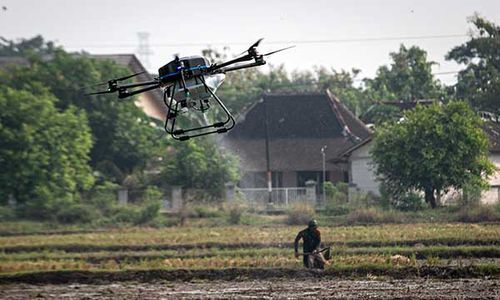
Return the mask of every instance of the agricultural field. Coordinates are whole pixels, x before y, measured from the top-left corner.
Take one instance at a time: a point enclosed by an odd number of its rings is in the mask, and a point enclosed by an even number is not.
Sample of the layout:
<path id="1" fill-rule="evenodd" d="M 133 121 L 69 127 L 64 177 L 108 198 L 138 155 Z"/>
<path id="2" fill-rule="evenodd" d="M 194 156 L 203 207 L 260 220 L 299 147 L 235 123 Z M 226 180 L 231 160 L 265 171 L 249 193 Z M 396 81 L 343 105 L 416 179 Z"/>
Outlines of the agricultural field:
<path id="1" fill-rule="evenodd" d="M 321 227 L 323 243 L 333 248 L 333 258 L 324 271 L 309 271 L 302 268 L 301 261 L 293 256 L 293 238 L 302 227 L 281 225 L 202 227 L 134 228 L 87 232 L 73 232 L 41 231 L 31 234 L 3 234 L 0 239 L 0 299 L 26 299 L 47 295 L 57 298 L 85 297 L 96 298 L 96 292 L 103 299 L 113 299 L 118 294 L 131 297 L 139 291 L 147 291 L 150 298 L 198 298 L 204 295 L 220 296 L 227 298 L 254 295 L 258 298 L 276 296 L 279 291 L 290 298 L 316 297 L 339 298 L 376 296 L 382 298 L 408 296 L 405 291 L 413 291 L 416 299 L 445 298 L 449 296 L 489 298 L 499 298 L 498 286 L 500 282 L 500 224 L 393 224 L 366 226 Z M 384 288 L 384 293 L 373 292 Z M 217 289 L 226 293 L 216 294 Z"/>

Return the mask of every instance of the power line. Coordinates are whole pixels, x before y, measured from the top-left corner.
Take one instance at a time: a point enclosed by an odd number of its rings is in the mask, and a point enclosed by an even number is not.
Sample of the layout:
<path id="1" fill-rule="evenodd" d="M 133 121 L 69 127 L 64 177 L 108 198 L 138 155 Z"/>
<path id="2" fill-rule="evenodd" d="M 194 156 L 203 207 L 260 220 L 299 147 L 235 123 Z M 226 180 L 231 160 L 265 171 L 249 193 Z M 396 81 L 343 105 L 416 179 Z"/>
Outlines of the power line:
<path id="1" fill-rule="evenodd" d="M 446 35 L 409 36 L 389 37 L 361 38 L 331 39 L 317 40 L 296 40 L 266 41 L 266 44 L 323 44 L 346 43 L 371 42 L 407 40 L 421 40 L 444 39 L 461 38 L 469 36 L 465 34 L 448 34 Z M 201 42 L 199 43 L 172 43 L 150 44 L 151 47 L 195 47 L 218 46 L 241 45 L 248 45 L 250 42 Z M 127 48 L 136 47 L 136 44 L 90 44 L 88 45 L 66 45 L 66 47 L 75 48 Z"/>

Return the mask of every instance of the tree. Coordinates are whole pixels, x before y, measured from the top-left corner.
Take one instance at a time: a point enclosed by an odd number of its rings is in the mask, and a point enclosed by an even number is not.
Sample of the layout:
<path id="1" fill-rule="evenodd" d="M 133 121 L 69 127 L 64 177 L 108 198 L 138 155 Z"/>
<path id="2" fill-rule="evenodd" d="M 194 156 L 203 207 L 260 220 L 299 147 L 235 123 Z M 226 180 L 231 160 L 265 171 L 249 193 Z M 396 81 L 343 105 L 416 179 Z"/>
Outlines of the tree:
<path id="1" fill-rule="evenodd" d="M 376 165 L 376 172 L 384 184 L 395 194 L 400 194 L 415 190 L 424 192 L 426 202 L 430 204 L 433 209 L 437 205 L 435 196 L 451 188 L 460 189 L 467 185 L 486 187 L 487 183 L 483 176 L 491 175 L 494 167 L 488 159 L 488 140 L 481 127 L 482 121 L 469 107 L 465 102 L 452 102 L 442 106 L 435 104 L 428 106 L 419 106 L 414 110 L 406 112 L 404 121 L 397 123 L 387 123 L 377 130 L 372 151 L 373 158 Z"/>
<path id="2" fill-rule="evenodd" d="M 178 144 L 172 152 L 165 155 L 163 169 L 160 175 L 161 181 L 171 185 L 179 185 L 187 188 L 204 189 L 212 195 L 220 197 L 224 190 L 224 184 L 228 182 L 234 182 L 239 179 L 238 166 L 235 158 L 227 153 L 221 152 L 214 140 L 209 137 L 191 140 Z"/>
<path id="3" fill-rule="evenodd" d="M 471 36 L 469 41 L 459 46 L 455 47 L 447 54 L 446 59 L 455 61 L 466 66 L 465 69 L 459 72 L 457 84 L 455 86 L 456 96 L 459 98 L 469 102 L 476 110 L 483 110 L 495 113 L 500 115 L 500 27 L 489 21 L 476 15 L 470 19 L 476 28 L 476 30 Z"/>
<path id="4" fill-rule="evenodd" d="M 391 66 L 381 66 L 377 71 L 377 76 L 373 79 L 365 79 L 364 82 L 366 86 L 366 94 L 370 99 L 377 100 L 388 100 L 411 101 L 422 99 L 437 99 L 441 94 L 441 89 L 438 81 L 434 79 L 431 67 L 436 63 L 427 60 L 427 52 L 416 46 L 408 48 L 401 44 L 399 51 L 390 53 L 392 61 Z"/>
<path id="5" fill-rule="evenodd" d="M 25 209 L 26 216 L 37 217 L 45 217 L 52 205 L 57 201 L 73 201 L 76 193 L 89 188 L 93 182 L 93 177 L 88 162 L 92 143 L 90 131 L 84 112 L 78 112 L 73 106 L 64 111 L 58 111 L 55 106 L 56 99 L 51 95 L 40 85 L 33 85 L 31 91 L 21 90 L 16 90 L 6 87 L 0 87 L 0 170 L 0 200 L 5 204 L 9 196 L 13 196 Z"/>
<path id="6" fill-rule="evenodd" d="M 31 40 L 24 40 L 18 43 L 11 42 L 0 44 L 0 54 L 5 53 L 11 56 L 21 56 L 29 59 L 29 65 L 13 68 L 1 78 L 3 84 L 18 89 L 30 89 L 31 83 L 41 83 L 59 100 L 54 102 L 58 109 L 64 110 L 71 106 L 86 112 L 94 143 L 90 154 L 92 167 L 105 175 L 110 180 L 120 183 L 126 175 L 131 173 L 135 170 L 144 168 L 151 155 L 155 139 L 158 135 L 149 124 L 150 120 L 134 103 L 133 99 L 119 101 L 115 95 L 107 95 L 85 96 L 82 87 L 91 86 L 98 82 L 104 82 L 110 78 L 123 76 L 131 72 L 111 61 L 94 60 L 83 54 L 70 54 L 59 48 L 54 47 L 52 43 L 44 43 L 42 37 L 36 37 Z"/>

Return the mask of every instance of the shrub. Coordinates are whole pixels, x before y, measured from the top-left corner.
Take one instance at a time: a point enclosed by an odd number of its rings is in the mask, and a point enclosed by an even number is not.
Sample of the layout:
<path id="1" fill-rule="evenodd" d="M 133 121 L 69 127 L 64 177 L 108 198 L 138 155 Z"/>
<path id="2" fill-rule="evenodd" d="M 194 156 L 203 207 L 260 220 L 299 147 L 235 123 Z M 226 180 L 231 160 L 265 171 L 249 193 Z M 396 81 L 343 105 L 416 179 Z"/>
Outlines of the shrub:
<path id="1" fill-rule="evenodd" d="M 134 224 L 138 220 L 140 215 L 140 211 L 136 207 L 130 206 L 116 206 L 112 209 L 112 213 L 111 218 L 114 223 L 127 223 Z"/>
<path id="2" fill-rule="evenodd" d="M 463 207 L 458 213 L 456 217 L 456 221 L 469 223 L 484 222 L 495 222 L 500 221 L 500 213 L 496 210 L 494 206 L 488 205 L 478 205 L 473 207 Z"/>
<path id="3" fill-rule="evenodd" d="M 55 216 L 56 220 L 62 223 L 68 224 L 77 223 L 90 223 L 98 218 L 98 214 L 95 209 L 95 208 L 88 205 L 80 204 L 71 204 L 66 206 L 62 206 L 55 212 Z"/>
<path id="4" fill-rule="evenodd" d="M 327 205 L 327 206 L 325 209 L 325 213 L 328 215 L 332 216 L 336 216 L 347 215 L 351 210 L 349 206 L 347 205 L 337 205 L 335 206 L 331 205 Z"/>
<path id="5" fill-rule="evenodd" d="M 161 207 L 161 202 L 157 200 L 151 200 L 147 202 L 146 202 L 137 214 L 137 218 L 133 221 L 135 225 L 139 225 L 144 224 L 150 222 L 159 216 L 159 212 Z"/>
<path id="6" fill-rule="evenodd" d="M 11 207 L 5 206 L 0 206 L 0 220 L 7 221 L 15 219 L 16 217 L 15 211 Z"/>
<path id="7" fill-rule="evenodd" d="M 413 192 L 409 192 L 402 195 L 398 196 L 396 196 L 392 201 L 392 203 L 393 207 L 399 210 L 406 211 L 416 211 L 424 209 L 426 206 L 426 204 L 422 196 L 417 193 Z"/>
<path id="8" fill-rule="evenodd" d="M 215 218 L 223 216 L 223 212 L 222 211 L 219 207 L 215 207 L 214 205 L 197 205 L 193 207 L 192 206 L 193 213 L 194 212 L 193 216 L 195 217 L 202 218 Z"/>
<path id="9" fill-rule="evenodd" d="M 119 185 L 112 183 L 108 182 L 104 182 L 103 184 L 96 186 L 90 194 L 90 201 L 92 205 L 99 209 L 104 215 L 108 216 L 112 212 L 114 207 L 118 203 L 117 192 Z"/>
<path id="10" fill-rule="evenodd" d="M 332 182 L 326 181 L 324 184 L 325 191 L 327 202 L 326 204 L 336 204 L 334 205 L 342 204 L 346 203 L 348 199 L 348 184 L 343 182 L 338 182 L 334 185 Z"/>
<path id="11" fill-rule="evenodd" d="M 241 219 L 243 215 L 247 210 L 247 207 L 241 202 L 236 202 L 236 201 L 231 203 L 227 206 L 227 210 L 229 211 L 228 219 L 228 223 L 231 224 L 239 224 L 241 223 Z"/>
<path id="12" fill-rule="evenodd" d="M 287 210 L 287 223 L 290 225 L 303 225 L 307 224 L 310 220 L 314 218 L 315 212 L 314 208 L 312 205 L 304 203 L 299 203 L 301 204 L 296 204 L 291 207 L 291 208 Z"/>

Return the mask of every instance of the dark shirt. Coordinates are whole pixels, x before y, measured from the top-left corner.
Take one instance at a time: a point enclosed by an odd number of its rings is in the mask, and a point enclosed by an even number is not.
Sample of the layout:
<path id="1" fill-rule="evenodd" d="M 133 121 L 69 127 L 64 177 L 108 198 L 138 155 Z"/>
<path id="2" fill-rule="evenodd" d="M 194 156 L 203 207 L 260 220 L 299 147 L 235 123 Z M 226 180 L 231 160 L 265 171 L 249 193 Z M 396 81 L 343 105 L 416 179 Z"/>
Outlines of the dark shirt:
<path id="1" fill-rule="evenodd" d="M 319 249 L 321 242 L 321 236 L 320 231 L 316 228 L 306 228 L 298 233 L 297 237 L 295 239 L 294 244 L 295 252 L 298 252 L 298 244 L 301 238 L 302 240 L 303 238 L 303 252 L 306 253 Z"/>

